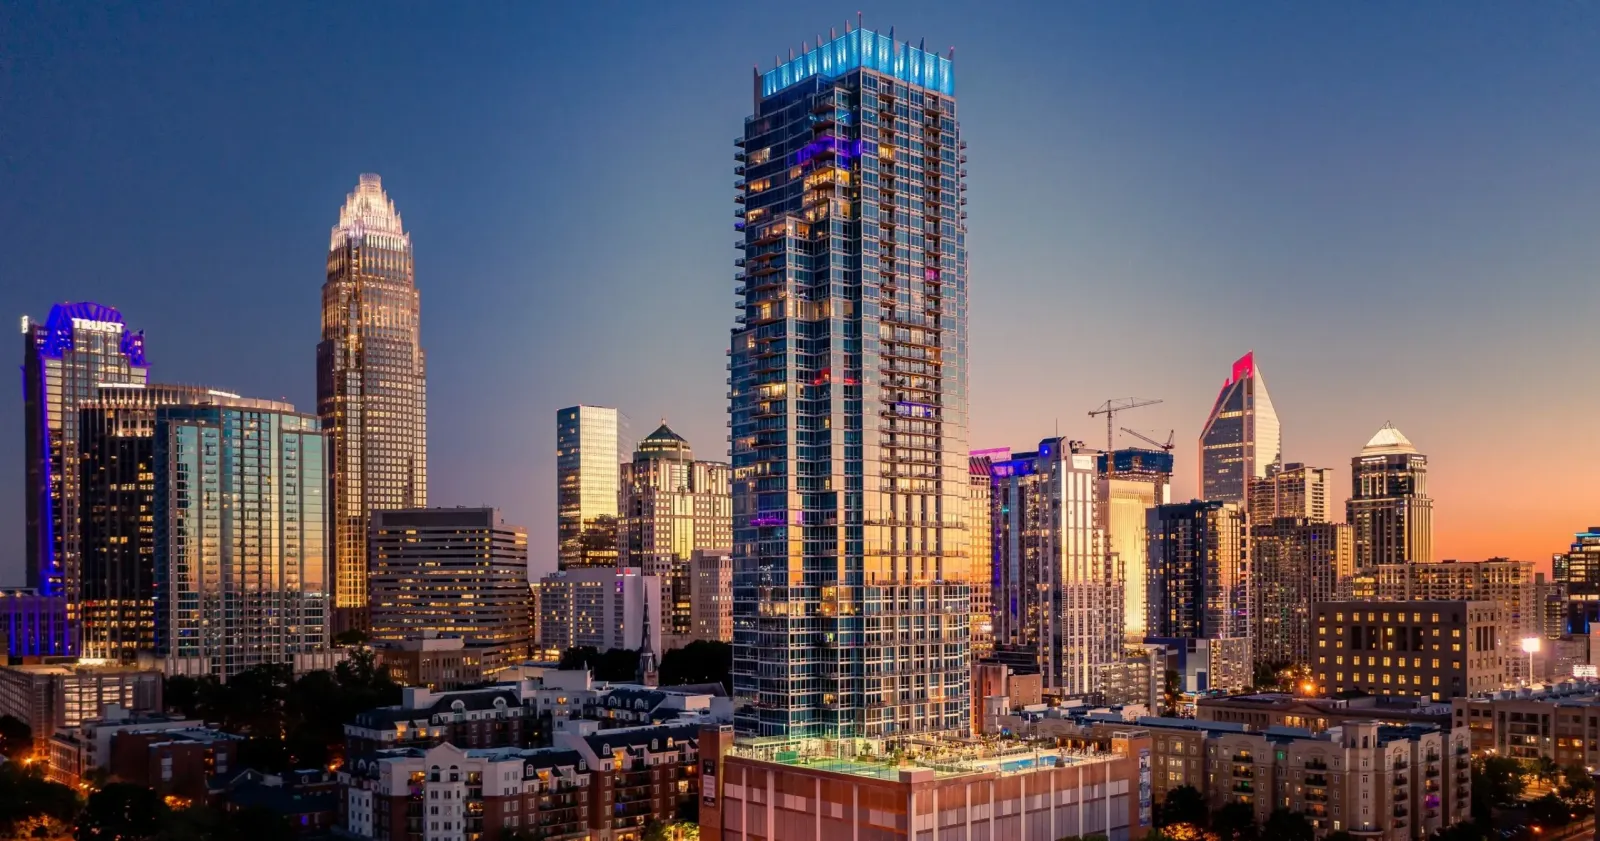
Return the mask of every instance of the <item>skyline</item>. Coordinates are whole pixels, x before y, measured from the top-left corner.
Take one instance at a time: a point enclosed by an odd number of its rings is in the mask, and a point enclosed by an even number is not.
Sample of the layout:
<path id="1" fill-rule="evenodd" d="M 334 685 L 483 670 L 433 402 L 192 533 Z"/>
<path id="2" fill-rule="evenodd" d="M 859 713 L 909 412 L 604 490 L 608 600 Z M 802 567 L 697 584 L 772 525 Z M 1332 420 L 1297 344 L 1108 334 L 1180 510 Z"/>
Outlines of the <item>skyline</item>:
<path id="1" fill-rule="evenodd" d="M 1033 31 L 1077 49 L 1012 51 L 1006 38 L 1025 18 L 1007 7 L 977 22 L 940 7 L 916 13 L 893 4 L 868 11 L 867 26 L 956 45 L 971 191 L 971 447 L 1027 448 L 1053 431 L 1097 444 L 1099 423 L 1085 413 L 1108 397 L 1160 397 L 1167 402 L 1119 417 L 1117 425 L 1177 438 L 1173 500 L 1195 497 L 1195 443 L 1225 366 L 1249 350 L 1258 354 L 1284 428 L 1283 460 L 1333 468 L 1334 508 L 1348 495 L 1350 457 L 1391 420 L 1428 456 L 1437 558 L 1547 560 L 1593 521 L 1596 397 L 1575 389 L 1600 344 L 1581 318 L 1598 300 L 1591 280 L 1600 249 L 1585 233 L 1600 169 L 1587 151 L 1596 135 L 1595 62 L 1563 28 L 1595 22 L 1574 7 L 1462 24 L 1435 5 L 1396 11 L 1346 55 L 1331 42 L 1360 30 L 1354 12 L 1263 10 L 1234 57 L 1228 29 L 1196 11 L 1087 8 L 1041 14 Z M 432 503 L 497 506 L 527 530 L 535 572 L 555 567 L 555 409 L 580 403 L 621 407 L 639 438 L 662 416 L 706 458 L 726 458 L 725 348 L 733 319 L 732 140 L 749 105 L 739 70 L 788 46 L 782 40 L 845 22 L 765 10 L 743 24 L 661 21 L 658 10 L 604 28 L 619 41 L 616 66 L 598 65 L 589 108 L 534 90 L 541 73 L 561 75 L 584 56 L 559 40 L 511 56 L 512 11 L 470 24 L 413 11 L 379 23 L 397 46 L 434 36 L 461 60 L 370 65 L 385 54 L 359 44 L 340 57 L 311 48 L 363 24 L 357 9 L 234 11 L 230 20 L 123 9 L 83 23 L 64 11 L 7 9 L 0 42 L 9 80 L 0 99 L 15 121 L 0 135 L 9 190 L 0 191 L 0 302 L 12 317 L 43 318 L 59 300 L 113 305 L 147 338 L 152 382 L 201 384 L 254 397 L 287 399 L 313 415 L 321 239 L 358 174 L 378 172 L 415 234 L 431 385 Z M 13 537 L 0 546 L 0 584 L 22 583 L 21 447 L 0 449 L 0 522 Z M 727 36 L 648 77 L 638 51 L 702 28 Z M 1007 88 L 1017 77 L 1062 80 L 1058 116 L 1031 109 Z M 397 70 L 394 92 L 350 103 L 328 94 L 353 73 L 357 89 Z M 330 137 L 320 126 L 347 106 L 385 131 Z M 1505 440 L 1589 469 L 1531 471 Z M 1277 69 L 1246 102 L 1231 75 Z M 13 389 L 0 436 L 22 438 L 21 403 Z M 135 69 L 118 63 L 160 44 L 175 52 Z M 275 58 L 301 51 L 309 65 L 277 79 Z M 1129 332 L 1127 325 L 1165 304 L 1160 328 Z M 1186 24 L 1214 37 L 1208 52 L 1178 37 Z M 636 98 L 643 118 L 596 106 Z M 670 143 L 653 143 L 656 126 L 677 128 Z M 1324 86 L 1333 70 L 1351 74 L 1345 87 Z M 261 46 L 241 48 L 264 16 Z M 329 32 L 289 32 L 315 18 Z M 1038 370 L 1063 359 L 1043 389 Z M 235 111 L 241 89 L 257 111 Z M 512 87 L 546 109 L 515 103 Z M 1217 330 L 1217 318 L 1254 322 Z"/>

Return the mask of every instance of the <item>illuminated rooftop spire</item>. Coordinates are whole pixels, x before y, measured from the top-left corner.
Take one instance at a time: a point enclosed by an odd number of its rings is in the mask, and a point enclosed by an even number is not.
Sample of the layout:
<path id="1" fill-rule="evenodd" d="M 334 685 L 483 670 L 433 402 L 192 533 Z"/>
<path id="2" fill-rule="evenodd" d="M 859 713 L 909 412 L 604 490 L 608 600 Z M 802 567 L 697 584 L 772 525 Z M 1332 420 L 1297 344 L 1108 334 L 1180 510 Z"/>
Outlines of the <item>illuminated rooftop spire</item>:
<path id="1" fill-rule="evenodd" d="M 341 208 L 339 224 L 333 228 L 330 249 L 339 247 L 351 238 L 370 233 L 388 234 L 401 238 L 409 248 L 409 236 L 404 232 L 401 218 L 393 202 L 383 190 L 380 177 L 376 174 L 361 174 L 356 190 L 348 194 L 346 204 Z"/>

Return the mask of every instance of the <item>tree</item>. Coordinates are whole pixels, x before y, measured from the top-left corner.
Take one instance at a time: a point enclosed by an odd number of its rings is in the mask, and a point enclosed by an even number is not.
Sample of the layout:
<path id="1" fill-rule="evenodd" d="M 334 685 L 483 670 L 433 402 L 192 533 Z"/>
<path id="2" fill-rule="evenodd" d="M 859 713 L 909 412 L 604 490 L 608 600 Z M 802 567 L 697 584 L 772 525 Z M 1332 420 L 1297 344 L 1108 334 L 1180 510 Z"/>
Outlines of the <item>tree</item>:
<path id="1" fill-rule="evenodd" d="M 695 640 L 682 648 L 668 650 L 663 657 L 659 671 L 659 679 L 662 686 L 675 686 L 689 684 L 721 683 L 727 691 L 731 693 L 732 648 L 730 644 L 718 641 Z"/>
<path id="2" fill-rule="evenodd" d="M 642 841 L 698 841 L 700 836 L 698 824 L 692 822 L 672 820 L 674 821 L 652 821 L 645 831 Z"/>
<path id="3" fill-rule="evenodd" d="M 1553 828 L 1564 826 L 1571 821 L 1571 814 L 1570 807 L 1555 794 L 1549 793 L 1534 800 L 1526 806 L 1531 825 Z"/>
<path id="4" fill-rule="evenodd" d="M 1314 841 L 1314 827 L 1304 814 L 1283 808 L 1277 808 L 1272 811 L 1264 825 L 1262 836 L 1271 841 Z"/>
<path id="5" fill-rule="evenodd" d="M 78 824 L 77 841 L 135 841 L 154 838 L 168 817 L 169 810 L 153 790 L 142 786 L 114 782 L 96 792 L 89 798 Z"/>
<path id="6" fill-rule="evenodd" d="M 198 715 L 200 710 L 201 680 L 186 676 L 169 676 L 164 679 L 163 696 L 167 709 L 180 714 L 187 718 L 192 718 Z"/>
<path id="7" fill-rule="evenodd" d="M 1483 825 L 1473 821 L 1464 820 L 1443 828 L 1433 836 L 1432 841 L 1499 841 Z"/>
<path id="8" fill-rule="evenodd" d="M 1208 824 L 1209 814 L 1204 796 L 1192 786 L 1184 785 L 1167 792 L 1155 814 L 1156 826 L 1164 827 L 1180 824 L 1189 824 L 1203 829 Z"/>
<path id="9" fill-rule="evenodd" d="M 1323 841 L 1355 841 L 1355 837 L 1347 831 L 1343 830 L 1339 830 L 1330 833 L 1323 838 Z"/>
<path id="10" fill-rule="evenodd" d="M 1561 781 L 1556 792 L 1566 803 L 1581 815 L 1586 815 L 1593 809 L 1595 788 L 1594 781 L 1584 766 L 1579 763 L 1561 768 Z"/>
<path id="11" fill-rule="evenodd" d="M 1233 802 L 1220 807 L 1211 817 L 1211 828 L 1222 841 L 1255 841 L 1259 834 L 1255 819 L 1254 809 L 1249 803 Z"/>
<path id="12" fill-rule="evenodd" d="M 56 838 L 76 817 L 81 806 L 80 798 L 72 788 L 45 780 L 38 766 L 25 767 L 16 763 L 8 762 L 0 765 L 0 838 Z"/>
<path id="13" fill-rule="evenodd" d="M 1524 768 L 1518 761 L 1507 757 L 1489 756 L 1473 761 L 1471 776 L 1473 816 L 1482 823 L 1488 824 L 1492 807 L 1512 805 L 1522 795 L 1525 785 L 1523 774 Z"/>
<path id="14" fill-rule="evenodd" d="M 1181 694 L 1181 681 L 1179 673 L 1173 669 L 1167 669 L 1164 674 L 1163 681 L 1163 690 L 1161 716 L 1177 716 Z"/>
<path id="15" fill-rule="evenodd" d="M 31 754 L 33 738 L 31 728 L 21 720 L 11 715 L 0 716 L 0 754 L 13 761 L 20 761 Z"/>
<path id="16" fill-rule="evenodd" d="M 575 646 L 564 651 L 558 665 L 559 670 L 570 670 L 589 669 L 592 673 L 599 658 L 599 653 L 597 649 L 591 646 Z"/>

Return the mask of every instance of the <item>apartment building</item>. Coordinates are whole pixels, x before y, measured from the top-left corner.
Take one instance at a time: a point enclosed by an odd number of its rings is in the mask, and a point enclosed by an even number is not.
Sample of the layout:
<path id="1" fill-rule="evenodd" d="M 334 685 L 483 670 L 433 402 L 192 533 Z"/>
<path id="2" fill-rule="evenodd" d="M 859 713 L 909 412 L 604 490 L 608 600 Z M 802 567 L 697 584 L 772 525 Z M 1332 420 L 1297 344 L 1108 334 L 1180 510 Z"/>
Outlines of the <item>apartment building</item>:
<path id="1" fill-rule="evenodd" d="M 1480 697 L 1452 699 L 1453 720 L 1456 730 L 1470 733 L 1472 751 L 1476 754 L 1492 753 L 1531 762 L 1546 757 L 1561 766 L 1578 765 L 1593 767 L 1600 763 L 1600 685 L 1589 681 L 1565 683 L 1537 689 L 1507 690 Z"/>

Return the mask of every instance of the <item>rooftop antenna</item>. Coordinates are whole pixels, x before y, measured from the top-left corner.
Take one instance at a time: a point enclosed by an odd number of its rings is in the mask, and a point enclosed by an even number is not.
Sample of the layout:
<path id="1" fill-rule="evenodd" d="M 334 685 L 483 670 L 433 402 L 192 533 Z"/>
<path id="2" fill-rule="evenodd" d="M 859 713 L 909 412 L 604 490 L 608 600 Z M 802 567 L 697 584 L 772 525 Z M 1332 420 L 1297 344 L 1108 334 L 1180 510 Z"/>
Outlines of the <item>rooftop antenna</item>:
<path id="1" fill-rule="evenodd" d="M 830 41 L 837 38 L 836 29 L 830 26 L 830 33 L 829 37 Z M 846 23 L 847 27 L 848 27 L 848 22 Z"/>
<path id="2" fill-rule="evenodd" d="M 925 37 L 919 40 L 919 45 L 918 47 L 919 51 L 924 50 L 925 44 Z"/>
<path id="3" fill-rule="evenodd" d="M 857 15 L 857 27 L 858 29 L 862 27 L 862 12 L 858 10 Z"/>

